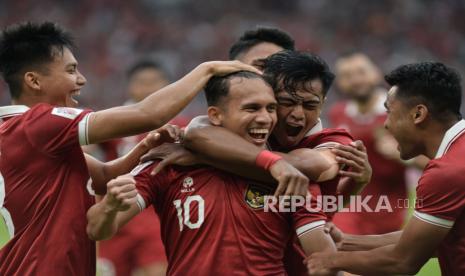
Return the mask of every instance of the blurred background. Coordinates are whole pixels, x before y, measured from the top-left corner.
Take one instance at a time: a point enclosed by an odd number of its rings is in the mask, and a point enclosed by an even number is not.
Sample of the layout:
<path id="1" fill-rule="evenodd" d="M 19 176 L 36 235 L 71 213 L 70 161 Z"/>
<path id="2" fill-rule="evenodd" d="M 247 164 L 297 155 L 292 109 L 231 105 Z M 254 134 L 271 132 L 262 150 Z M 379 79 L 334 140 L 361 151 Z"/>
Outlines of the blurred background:
<path id="1" fill-rule="evenodd" d="M 12 1 L 0 0 L 0 27 L 23 21 L 56 21 L 74 34 L 78 47 L 76 54 L 82 72 L 88 80 L 80 99 L 81 105 L 95 109 L 100 109 L 122 104 L 126 98 L 125 85 L 127 81 L 125 73 L 128 66 L 138 59 L 148 57 L 158 60 L 169 74 L 170 80 L 174 81 L 203 61 L 225 59 L 230 45 L 247 29 L 262 25 L 282 28 L 295 37 L 297 48 L 319 54 L 332 66 L 339 54 L 352 50 L 364 51 L 386 72 L 401 64 L 418 61 L 431 60 L 441 61 L 459 70 L 462 75 L 465 71 L 465 1 L 457 0 L 434 1 L 430 0 L 384 0 L 372 1 L 350 0 L 345 1 L 327 0 L 281 0 L 231 1 L 205 0 L 139 0 L 135 1 L 109 0 L 56 1 L 48 0 L 18 0 Z M 188 117 L 204 112 L 203 94 L 183 112 Z M 8 104 L 10 99 L 5 84 L 0 81 L 0 104 Z M 335 90 L 329 94 L 329 105 L 341 96 Z"/>
<path id="2" fill-rule="evenodd" d="M 82 90 L 80 105 L 97 110 L 123 104 L 128 99 L 126 70 L 135 62 L 143 58 L 150 58 L 159 62 L 167 73 L 170 81 L 175 81 L 202 62 L 210 60 L 226 60 L 230 45 L 246 30 L 261 26 L 277 27 L 286 31 L 295 39 L 297 49 L 313 52 L 323 57 L 333 69 L 336 58 L 343 53 L 356 50 L 365 53 L 386 73 L 402 64 L 428 60 L 441 61 L 454 68 L 464 77 L 465 70 L 465 0 L 381 0 L 373 1 L 351 0 L 340 1 L 332 0 L 242 0 L 230 1 L 208 0 L 103 0 L 60 1 L 44 0 L 0 0 L 0 27 L 24 21 L 54 21 L 68 29 L 75 36 L 78 48 L 75 52 L 80 70 L 87 79 L 87 84 Z M 187 118 L 204 113 L 206 104 L 201 94 L 182 114 Z M 7 105 L 11 101 L 4 81 L 0 79 L 0 105 Z M 333 87 L 328 96 L 325 111 L 343 96 Z M 439 271 L 436 262 L 430 262 L 418 275 L 438 275 Z M 7 241 L 6 231 L 0 228 L 0 245 Z M 326 113 L 322 119 L 326 122 Z"/>

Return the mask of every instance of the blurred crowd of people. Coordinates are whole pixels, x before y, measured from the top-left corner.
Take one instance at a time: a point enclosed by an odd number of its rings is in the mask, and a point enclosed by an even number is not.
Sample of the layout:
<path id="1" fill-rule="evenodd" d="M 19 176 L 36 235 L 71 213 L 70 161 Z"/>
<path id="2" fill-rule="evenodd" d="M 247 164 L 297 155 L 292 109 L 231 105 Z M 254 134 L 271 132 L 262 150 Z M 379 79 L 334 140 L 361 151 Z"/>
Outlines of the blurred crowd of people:
<path id="1" fill-rule="evenodd" d="M 149 57 L 161 62 L 173 81 L 204 60 L 226 59 L 228 46 L 245 30 L 259 25 L 276 26 L 289 32 L 296 40 L 297 48 L 317 53 L 332 65 L 338 56 L 346 51 L 355 50 L 367 53 L 385 72 L 401 64 L 422 60 L 438 60 L 458 69 L 462 74 L 465 70 L 465 48 L 461 47 L 465 42 L 464 2 L 458 0 L 436 1 L 404 1 L 400 0 L 368 1 L 353 0 L 349 1 L 322 0 L 312 1 L 287 1 L 271 0 L 249 1 L 178 0 L 134 1 L 111 0 L 57 1 L 47 0 L 43 1 L 20 0 L 16 1 L 0 1 L 0 27 L 27 20 L 35 21 L 52 20 L 65 26 L 75 34 L 78 42 L 77 55 L 80 61 L 80 68 L 89 80 L 83 90 L 81 102 L 84 106 L 99 109 L 121 104 L 127 99 L 125 84 L 127 80 L 125 69 L 131 64 L 141 58 Z M 200 97 L 184 112 L 189 116 L 196 115 L 202 110 L 204 98 Z M 0 85 L 0 100 L 3 105 L 10 102 L 6 86 L 2 81 Z M 337 97 L 337 93 L 329 93 L 330 103 Z"/>

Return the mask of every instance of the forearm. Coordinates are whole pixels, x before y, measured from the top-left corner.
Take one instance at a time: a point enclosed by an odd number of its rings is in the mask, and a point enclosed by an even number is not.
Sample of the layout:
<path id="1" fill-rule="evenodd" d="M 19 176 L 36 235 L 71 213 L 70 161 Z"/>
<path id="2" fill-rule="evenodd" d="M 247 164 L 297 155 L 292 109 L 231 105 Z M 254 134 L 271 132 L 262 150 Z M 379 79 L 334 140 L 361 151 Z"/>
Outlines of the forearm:
<path id="1" fill-rule="evenodd" d="M 183 143 L 185 147 L 191 150 L 200 157 L 203 162 L 207 164 L 242 176 L 266 182 L 274 182 L 270 174 L 261 168 L 258 168 L 255 164 L 256 157 L 263 149 L 254 145 L 235 134 L 221 127 L 209 126 L 205 126 L 200 128 L 191 128 L 186 131 Z"/>
<path id="2" fill-rule="evenodd" d="M 129 152 L 125 155 L 121 157 L 111 161 L 107 162 L 103 168 L 104 183 L 106 184 L 108 181 L 119 176 L 130 172 L 133 168 L 139 164 L 141 156 L 145 154 L 149 149 L 149 148 L 144 141 L 141 141 Z"/>
<path id="3" fill-rule="evenodd" d="M 350 197 L 354 195 L 358 195 L 363 189 L 366 185 L 366 183 L 361 183 L 354 180 L 353 178 L 349 177 L 342 177 L 341 176 L 339 184 L 338 182 L 337 192 L 338 194 L 343 196 L 344 206 L 345 206 L 350 203 Z"/>
<path id="4" fill-rule="evenodd" d="M 118 212 L 113 210 L 108 209 L 105 203 L 105 197 L 104 199 L 90 208 L 87 213 L 87 218 L 88 222 L 87 227 L 87 231 L 88 237 L 92 240 L 103 240 L 111 238 L 118 230 L 118 226 L 116 220 Z"/>
<path id="5" fill-rule="evenodd" d="M 315 182 L 322 182 L 330 180 L 336 177 L 338 173 L 339 167 L 338 163 L 330 156 L 325 152 L 320 151 L 306 148 L 294 150 L 286 154 L 282 153 L 276 153 L 282 156 L 284 160 L 285 160 L 300 171 L 305 175 L 311 180 Z"/>
<path id="6" fill-rule="evenodd" d="M 179 80 L 172 84 L 163 88 L 155 93 L 153 93 L 142 101 L 132 105 L 117 107 L 93 113 L 90 117 L 89 130 L 89 143 L 97 143 L 108 139 L 134 135 L 150 131 L 160 127 L 165 124 L 183 109 L 202 89 L 213 74 L 212 68 L 209 63 L 203 63 Z"/>
<path id="7" fill-rule="evenodd" d="M 331 263 L 331 268 L 333 269 L 346 271 L 358 275 L 381 275 L 385 274 L 389 275 L 396 274 L 414 274 L 416 269 L 408 266 L 408 265 L 402 257 L 402 255 L 395 252 L 395 245 L 392 244 L 369 251 L 347 252 L 337 252 Z"/>
<path id="8" fill-rule="evenodd" d="M 397 231 L 389 233 L 380 235 L 356 235 L 344 234 L 341 245 L 340 244 L 339 250 L 344 251 L 356 251 L 369 250 L 389 245 L 396 244 L 399 240 L 402 234 L 402 231 Z"/>

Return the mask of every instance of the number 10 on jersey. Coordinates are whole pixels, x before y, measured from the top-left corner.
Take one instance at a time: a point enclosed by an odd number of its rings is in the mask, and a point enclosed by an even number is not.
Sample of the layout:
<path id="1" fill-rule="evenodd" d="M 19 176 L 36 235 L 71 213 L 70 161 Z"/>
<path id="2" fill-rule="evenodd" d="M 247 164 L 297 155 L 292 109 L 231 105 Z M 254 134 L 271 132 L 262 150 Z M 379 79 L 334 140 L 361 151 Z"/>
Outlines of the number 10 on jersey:
<path id="1" fill-rule="evenodd" d="M 198 229 L 203 224 L 204 220 L 204 216 L 205 208 L 204 199 L 199 195 L 192 196 L 188 196 L 184 202 L 184 203 L 179 199 L 173 201 L 177 211 L 177 215 L 179 220 L 180 231 L 183 231 L 184 225 L 191 229 Z M 197 222 L 193 223 L 190 219 L 190 207 L 192 202 L 197 202 L 198 206 L 197 211 L 198 209 L 198 217 Z"/>

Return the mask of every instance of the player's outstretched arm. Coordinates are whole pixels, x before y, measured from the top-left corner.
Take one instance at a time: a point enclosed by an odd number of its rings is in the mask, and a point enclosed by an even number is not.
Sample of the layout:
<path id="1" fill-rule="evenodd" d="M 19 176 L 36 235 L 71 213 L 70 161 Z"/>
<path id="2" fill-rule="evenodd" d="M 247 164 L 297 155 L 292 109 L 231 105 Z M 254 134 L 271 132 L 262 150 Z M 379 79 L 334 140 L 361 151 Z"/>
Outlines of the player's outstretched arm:
<path id="1" fill-rule="evenodd" d="M 343 233 L 342 231 L 331 222 L 327 222 L 325 225 L 325 232 L 330 234 L 331 237 L 337 246 L 338 250 L 343 251 L 363 251 L 370 250 L 381 247 L 397 243 L 402 235 L 402 231 L 397 231 L 389 233 L 378 235 L 355 235 Z"/>
<path id="2" fill-rule="evenodd" d="M 318 275 L 324 275 L 339 270 L 347 271 L 355 274 L 368 275 L 393 274 L 415 274 L 424 264 L 427 260 L 433 256 L 438 246 L 448 233 L 450 229 L 425 222 L 413 216 L 402 233 L 398 243 L 366 251 L 327 253 L 316 253 L 311 255 L 307 261 L 307 265 L 311 274 Z"/>
<path id="3" fill-rule="evenodd" d="M 165 87 L 146 98 L 142 101 L 132 105 L 117 107 L 93 113 L 88 117 L 87 130 L 87 144 L 100 142 L 114 138 L 133 135 L 146 132 L 157 128 L 165 124 L 183 109 L 202 89 L 212 76 L 229 74 L 238 71 L 245 70 L 260 73 L 256 68 L 242 63 L 238 61 L 214 61 L 203 63 L 179 80 L 170 85 Z"/>
<path id="4" fill-rule="evenodd" d="M 309 232 L 299 236 L 299 241 L 306 255 L 309 256 L 314 253 L 318 252 L 335 253 L 337 250 L 335 245 L 330 236 L 324 231 L 322 227 L 319 227 Z M 342 275 L 335 271 L 334 271 L 328 275 Z"/>
<path id="5" fill-rule="evenodd" d="M 189 125 L 184 136 L 184 145 L 189 149 L 202 156 L 204 160 L 213 166 L 217 167 L 221 166 L 234 173 L 261 180 L 262 181 L 270 181 L 270 178 L 258 173 L 256 165 L 257 157 L 263 149 L 252 144 L 236 134 L 231 132 L 225 128 L 197 123 L 193 126 Z M 339 168 L 338 164 L 335 160 L 335 155 L 328 150 L 297 149 L 287 154 L 275 152 L 284 158 L 283 159 L 302 172 L 310 179 L 314 181 L 324 181 L 332 178 L 336 176 Z"/>
<path id="6" fill-rule="evenodd" d="M 108 183 L 108 191 L 101 201 L 97 203 L 88 210 L 87 215 L 88 222 L 87 227 L 87 234 L 91 240 L 103 240 L 108 239 L 117 233 L 118 229 L 140 212 L 140 208 L 137 203 L 137 192 L 134 179 L 130 176 L 124 175 L 113 180 Z"/>
<path id="7" fill-rule="evenodd" d="M 89 155 L 85 154 L 88 169 L 92 179 L 92 186 L 96 193 L 97 194 L 102 195 L 106 193 L 107 183 L 112 179 L 124 174 L 128 173 L 139 163 L 141 156 L 151 149 L 159 146 L 165 143 L 170 143 L 179 139 L 181 131 L 178 126 L 168 124 L 156 130 L 151 132 L 130 151 L 126 155 L 114 160 L 105 163 L 98 160 Z"/>

